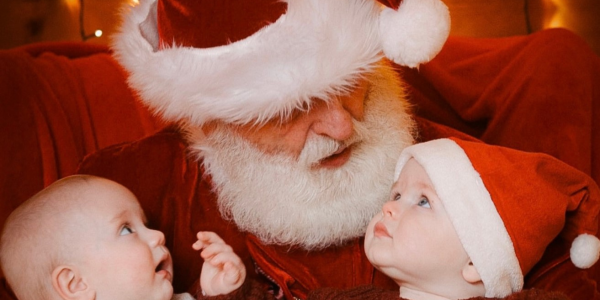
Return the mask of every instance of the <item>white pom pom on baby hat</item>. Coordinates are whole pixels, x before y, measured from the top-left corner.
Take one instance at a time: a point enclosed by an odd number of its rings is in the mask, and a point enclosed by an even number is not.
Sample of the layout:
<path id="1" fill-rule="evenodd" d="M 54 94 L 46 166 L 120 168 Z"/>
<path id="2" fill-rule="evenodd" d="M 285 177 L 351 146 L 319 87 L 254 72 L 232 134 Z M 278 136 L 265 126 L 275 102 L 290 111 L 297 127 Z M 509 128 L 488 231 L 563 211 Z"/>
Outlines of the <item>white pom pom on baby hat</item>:
<path id="1" fill-rule="evenodd" d="M 573 242 L 570 250 L 570 254 L 573 264 L 579 268 L 585 269 L 590 267 L 595 264 L 598 260 L 600 256 L 600 240 L 595 236 L 588 234 L 581 234 L 575 238 Z"/>

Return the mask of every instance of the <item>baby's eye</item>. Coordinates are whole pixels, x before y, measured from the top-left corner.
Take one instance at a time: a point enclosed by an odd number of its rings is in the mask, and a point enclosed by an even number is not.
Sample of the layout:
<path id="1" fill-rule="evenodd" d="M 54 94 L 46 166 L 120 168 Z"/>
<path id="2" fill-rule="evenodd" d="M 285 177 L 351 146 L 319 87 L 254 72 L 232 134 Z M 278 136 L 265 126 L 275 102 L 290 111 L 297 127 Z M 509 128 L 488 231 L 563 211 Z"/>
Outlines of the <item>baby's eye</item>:
<path id="1" fill-rule="evenodd" d="M 130 234 L 134 233 L 134 230 L 128 225 L 124 225 L 121 229 L 120 233 L 119 234 L 120 236 L 121 234 L 121 236 Z"/>
<path id="2" fill-rule="evenodd" d="M 396 201 L 400 200 L 401 196 L 401 194 L 397 193 L 396 195 L 395 193 L 394 200 L 395 201 Z"/>
<path id="3" fill-rule="evenodd" d="M 423 207 L 427 208 L 431 208 L 429 201 L 426 197 L 422 197 L 419 201 L 417 205 Z"/>

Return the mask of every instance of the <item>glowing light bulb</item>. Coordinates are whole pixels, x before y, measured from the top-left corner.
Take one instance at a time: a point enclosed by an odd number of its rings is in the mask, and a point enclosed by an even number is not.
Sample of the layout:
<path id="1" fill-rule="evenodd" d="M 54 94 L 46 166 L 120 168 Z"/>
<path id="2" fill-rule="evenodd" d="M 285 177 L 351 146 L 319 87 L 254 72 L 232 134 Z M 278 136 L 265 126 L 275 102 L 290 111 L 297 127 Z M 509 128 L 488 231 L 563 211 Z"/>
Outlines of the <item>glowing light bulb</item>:
<path id="1" fill-rule="evenodd" d="M 547 0 L 548 4 L 546 5 L 551 9 L 549 10 L 550 14 L 549 19 L 545 25 L 546 28 L 552 28 L 563 27 L 565 24 L 566 15 L 565 14 L 565 5 L 559 0 Z"/>
<path id="2" fill-rule="evenodd" d="M 96 30 L 94 34 L 96 38 L 97 37 L 101 37 L 103 33 L 102 30 L 98 29 L 99 30 Z"/>

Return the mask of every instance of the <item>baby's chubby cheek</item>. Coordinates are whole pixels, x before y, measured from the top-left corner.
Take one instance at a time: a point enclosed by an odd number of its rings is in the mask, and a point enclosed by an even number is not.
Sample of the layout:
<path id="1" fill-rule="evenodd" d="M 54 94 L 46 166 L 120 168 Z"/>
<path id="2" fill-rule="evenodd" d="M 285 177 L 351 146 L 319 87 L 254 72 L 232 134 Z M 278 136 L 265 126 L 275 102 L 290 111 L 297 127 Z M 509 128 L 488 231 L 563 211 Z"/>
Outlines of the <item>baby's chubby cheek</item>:
<path id="1" fill-rule="evenodd" d="M 375 238 L 373 233 L 375 224 L 377 223 L 377 220 L 373 219 L 369 224 L 367 228 L 367 230 L 365 234 L 364 246 L 364 250 L 367 257 L 371 263 L 374 258 L 373 256 L 375 253 L 374 238 Z"/>

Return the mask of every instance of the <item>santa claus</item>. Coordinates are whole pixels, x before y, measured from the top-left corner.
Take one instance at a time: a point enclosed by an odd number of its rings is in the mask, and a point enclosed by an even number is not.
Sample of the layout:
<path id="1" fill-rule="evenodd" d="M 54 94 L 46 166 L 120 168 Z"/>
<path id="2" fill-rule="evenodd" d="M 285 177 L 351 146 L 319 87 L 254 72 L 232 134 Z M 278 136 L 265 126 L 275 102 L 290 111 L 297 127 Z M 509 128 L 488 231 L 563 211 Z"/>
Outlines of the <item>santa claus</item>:
<path id="1" fill-rule="evenodd" d="M 138 196 L 153 226 L 165 232 L 175 263 L 175 291 L 195 291 L 202 260 L 191 248 L 197 231 L 215 231 L 240 254 L 250 272 L 278 297 L 304 299 L 309 291 L 319 287 L 348 287 L 365 284 L 396 288 L 393 282 L 372 267 L 363 253 L 362 238 L 370 218 L 380 210 L 388 195 L 396 160 L 402 149 L 416 141 L 451 135 L 471 139 L 460 132 L 413 117 L 407 94 L 394 66 L 416 67 L 432 59 L 441 49 L 449 33 L 449 17 L 447 7 L 438 0 L 377 1 L 373 0 L 248 0 L 240 1 L 142 0 L 138 5 L 126 10 L 121 32 L 116 36 L 113 49 L 118 60 L 129 73 L 129 83 L 148 107 L 174 125 L 155 135 L 136 142 L 107 149 L 87 158 L 79 171 L 108 177 L 125 185 Z M 535 277 L 534 287 L 551 288 L 592 299 L 597 295 L 593 281 L 580 281 L 588 274 L 564 264 L 560 254 L 553 253 L 542 262 L 545 269 Z M 556 278 L 574 278 L 557 285 Z"/>

